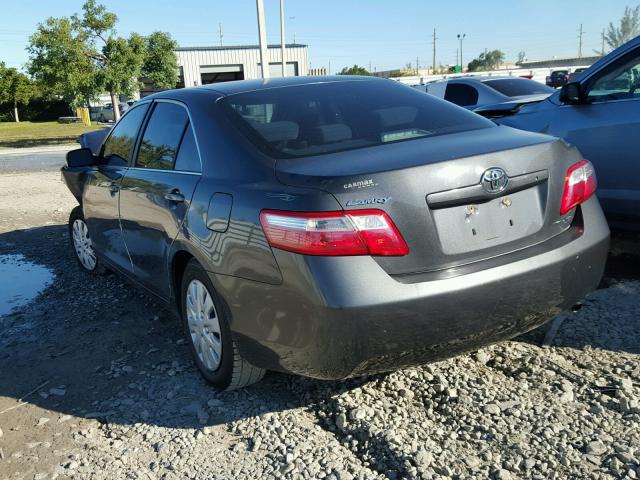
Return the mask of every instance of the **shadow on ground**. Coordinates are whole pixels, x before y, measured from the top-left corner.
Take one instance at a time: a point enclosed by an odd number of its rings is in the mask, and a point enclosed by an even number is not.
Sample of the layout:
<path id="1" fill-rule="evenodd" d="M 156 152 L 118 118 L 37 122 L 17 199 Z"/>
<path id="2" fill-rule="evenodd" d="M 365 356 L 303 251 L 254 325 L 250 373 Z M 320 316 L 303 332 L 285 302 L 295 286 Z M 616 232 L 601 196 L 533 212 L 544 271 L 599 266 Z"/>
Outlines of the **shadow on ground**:
<path id="1" fill-rule="evenodd" d="M 0 411 L 16 405 L 16 400 L 31 392 L 24 400 L 56 412 L 118 424 L 144 423 L 179 428 L 196 428 L 224 423 L 269 412 L 301 407 L 313 408 L 314 404 L 380 377 L 361 378 L 340 382 L 325 382 L 272 373 L 256 385 L 240 391 L 218 394 L 203 381 L 193 366 L 189 351 L 178 323 L 171 314 L 152 298 L 133 288 L 114 275 L 93 277 L 81 272 L 70 252 L 66 226 L 56 225 L 0 234 L 0 254 L 23 254 L 28 260 L 47 266 L 56 274 L 56 280 L 34 302 L 0 318 L 0 398 Z M 597 340 L 589 335 L 602 335 L 609 326 L 604 323 L 597 328 L 583 330 L 581 336 L 563 335 L 560 345 L 580 348 Z M 623 328 L 630 338 L 637 338 L 638 321 L 632 323 L 618 322 L 615 328 Z M 626 343 L 600 346 L 609 349 L 631 349 Z"/>
<path id="2" fill-rule="evenodd" d="M 17 400 L 45 383 L 24 400 L 44 408 L 66 414 L 124 424 L 139 422 L 181 428 L 195 428 L 227 422 L 264 413 L 311 405 L 315 393 L 329 396 L 360 385 L 368 380 L 358 379 L 342 382 L 322 382 L 273 373 L 256 385 L 240 391 L 219 394 L 203 381 L 194 367 L 178 321 L 159 302 L 124 283 L 117 275 L 90 276 L 80 270 L 70 252 L 66 226 L 56 225 L 0 234 L 0 254 L 22 254 L 29 260 L 50 268 L 56 275 L 54 282 L 32 303 L 0 318 L 0 398 L 0 412 L 15 405 Z M 50 394 L 52 388 L 64 391 L 62 396 Z"/>

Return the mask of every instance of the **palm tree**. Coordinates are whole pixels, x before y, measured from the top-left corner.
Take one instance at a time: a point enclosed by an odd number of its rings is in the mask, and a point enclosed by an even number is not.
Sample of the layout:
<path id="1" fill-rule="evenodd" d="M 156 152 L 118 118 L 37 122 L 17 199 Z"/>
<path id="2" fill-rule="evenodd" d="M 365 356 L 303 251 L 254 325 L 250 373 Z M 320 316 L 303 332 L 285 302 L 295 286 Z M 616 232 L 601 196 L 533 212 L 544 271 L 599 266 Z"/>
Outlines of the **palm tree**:
<path id="1" fill-rule="evenodd" d="M 605 36 L 605 40 L 610 48 L 614 49 L 620 46 L 639 35 L 640 35 L 640 4 L 634 8 L 626 7 L 623 16 L 620 21 L 620 27 L 615 27 L 611 21 Z"/>

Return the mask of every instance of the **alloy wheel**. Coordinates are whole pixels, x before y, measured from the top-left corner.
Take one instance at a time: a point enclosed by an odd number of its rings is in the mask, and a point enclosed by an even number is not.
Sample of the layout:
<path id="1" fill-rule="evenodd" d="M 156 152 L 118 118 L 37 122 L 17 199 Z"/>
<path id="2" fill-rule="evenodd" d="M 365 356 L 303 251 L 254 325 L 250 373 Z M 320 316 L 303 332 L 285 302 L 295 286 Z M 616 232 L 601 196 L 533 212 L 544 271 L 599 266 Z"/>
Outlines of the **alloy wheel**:
<path id="1" fill-rule="evenodd" d="M 200 361 L 209 371 L 216 371 L 220 365 L 222 354 L 222 340 L 219 320 L 211 294 L 201 281 L 194 279 L 189 283 L 186 293 L 186 313 L 190 337 L 194 348 Z"/>
<path id="2" fill-rule="evenodd" d="M 86 223 L 82 219 L 77 219 L 73 222 L 72 233 L 74 248 L 79 261 L 86 270 L 93 271 L 96 267 L 97 262 Z"/>

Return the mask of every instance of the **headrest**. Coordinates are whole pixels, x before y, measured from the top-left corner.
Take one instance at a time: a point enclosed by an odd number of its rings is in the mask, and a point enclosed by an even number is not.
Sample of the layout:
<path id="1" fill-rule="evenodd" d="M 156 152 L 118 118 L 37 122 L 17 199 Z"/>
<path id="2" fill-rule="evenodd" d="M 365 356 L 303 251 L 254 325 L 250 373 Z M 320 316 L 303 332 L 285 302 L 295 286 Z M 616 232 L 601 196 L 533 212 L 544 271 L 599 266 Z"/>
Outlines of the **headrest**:
<path id="1" fill-rule="evenodd" d="M 311 136 L 310 141 L 312 144 L 319 145 L 334 143 L 346 140 L 350 140 L 352 137 L 352 131 L 348 125 L 340 123 L 324 125 L 322 125 L 315 128 L 311 131 Z"/>
<path id="2" fill-rule="evenodd" d="M 277 122 L 264 123 L 252 122 L 252 126 L 264 137 L 267 142 L 271 143 L 294 140 L 298 137 L 299 127 L 295 122 L 287 121 L 275 121 Z"/>
<path id="3" fill-rule="evenodd" d="M 398 107 L 394 107 L 376 110 L 372 111 L 377 118 L 382 128 L 386 128 L 398 126 L 413 122 L 415 120 L 417 113 L 417 108 L 410 106 L 402 106 Z"/>

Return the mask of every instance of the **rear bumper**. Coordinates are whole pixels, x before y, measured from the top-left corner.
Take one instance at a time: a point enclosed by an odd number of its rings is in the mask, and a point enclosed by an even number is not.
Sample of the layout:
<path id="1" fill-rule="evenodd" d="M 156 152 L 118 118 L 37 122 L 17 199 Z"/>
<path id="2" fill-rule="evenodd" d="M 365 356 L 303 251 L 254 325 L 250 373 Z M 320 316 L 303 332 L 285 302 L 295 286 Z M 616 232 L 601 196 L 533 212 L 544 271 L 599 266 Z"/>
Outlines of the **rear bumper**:
<path id="1" fill-rule="evenodd" d="M 584 231 L 556 247 L 540 248 L 501 265 L 449 278 L 413 283 L 402 283 L 386 274 L 371 257 L 306 257 L 281 251 L 275 252 L 284 280 L 281 285 L 268 285 L 232 277 L 212 276 L 212 280 L 227 303 L 231 316 L 231 328 L 242 354 L 256 366 L 323 379 L 334 379 L 414 365 L 447 357 L 514 336 L 538 326 L 581 299 L 599 285 L 608 252 L 609 231 L 596 197 L 581 206 L 584 223 Z"/>

